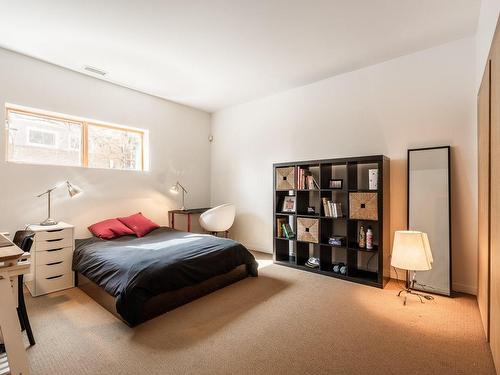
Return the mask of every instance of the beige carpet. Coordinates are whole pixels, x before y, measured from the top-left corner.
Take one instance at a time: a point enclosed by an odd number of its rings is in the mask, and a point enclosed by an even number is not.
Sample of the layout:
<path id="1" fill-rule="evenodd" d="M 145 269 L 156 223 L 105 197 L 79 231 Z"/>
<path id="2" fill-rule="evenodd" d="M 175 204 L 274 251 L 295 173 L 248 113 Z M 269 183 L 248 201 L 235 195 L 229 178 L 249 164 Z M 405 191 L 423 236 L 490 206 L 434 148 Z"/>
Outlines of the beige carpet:
<path id="1" fill-rule="evenodd" d="M 382 374 L 494 374 L 493 362 L 482 332 L 477 304 L 473 297 L 461 296 L 452 299 L 439 297 L 434 301 L 423 304 L 411 299 L 405 308 L 395 294 L 396 284 L 381 290 L 265 263 L 270 261 L 263 260 L 259 278 L 249 278 L 175 310 L 133 329 L 127 327 L 77 288 L 34 299 L 26 298 L 37 344 L 28 350 L 33 373 L 54 375 L 107 374 Z"/>

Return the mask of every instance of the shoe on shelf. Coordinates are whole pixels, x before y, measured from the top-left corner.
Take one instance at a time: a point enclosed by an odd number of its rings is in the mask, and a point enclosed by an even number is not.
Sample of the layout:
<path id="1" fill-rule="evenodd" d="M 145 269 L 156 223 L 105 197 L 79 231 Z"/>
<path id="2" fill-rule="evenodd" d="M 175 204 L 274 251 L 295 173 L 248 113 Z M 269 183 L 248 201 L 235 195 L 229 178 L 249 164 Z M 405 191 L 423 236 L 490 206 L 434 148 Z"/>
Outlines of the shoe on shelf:
<path id="1" fill-rule="evenodd" d="M 319 258 L 312 257 L 311 256 L 305 264 L 305 266 L 309 267 L 310 268 L 319 268 L 320 261 Z"/>

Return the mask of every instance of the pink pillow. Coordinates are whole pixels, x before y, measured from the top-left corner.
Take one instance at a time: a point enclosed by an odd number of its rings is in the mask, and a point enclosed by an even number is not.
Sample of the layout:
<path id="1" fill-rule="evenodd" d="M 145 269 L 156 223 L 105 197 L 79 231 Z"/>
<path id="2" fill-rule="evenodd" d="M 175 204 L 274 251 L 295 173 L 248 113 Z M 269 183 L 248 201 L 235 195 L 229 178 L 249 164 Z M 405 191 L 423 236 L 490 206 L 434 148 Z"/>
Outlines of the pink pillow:
<path id="1" fill-rule="evenodd" d="M 134 235 L 135 233 L 130 229 L 118 220 L 115 218 L 102 221 L 94 224 L 88 227 L 89 231 L 99 238 L 107 240 L 117 238 L 124 235 Z"/>
<path id="2" fill-rule="evenodd" d="M 127 217 L 118 218 L 119 221 L 129 228 L 135 233 L 137 237 L 142 237 L 144 236 L 153 230 L 159 228 L 160 226 L 142 215 L 142 213 L 138 213 Z"/>

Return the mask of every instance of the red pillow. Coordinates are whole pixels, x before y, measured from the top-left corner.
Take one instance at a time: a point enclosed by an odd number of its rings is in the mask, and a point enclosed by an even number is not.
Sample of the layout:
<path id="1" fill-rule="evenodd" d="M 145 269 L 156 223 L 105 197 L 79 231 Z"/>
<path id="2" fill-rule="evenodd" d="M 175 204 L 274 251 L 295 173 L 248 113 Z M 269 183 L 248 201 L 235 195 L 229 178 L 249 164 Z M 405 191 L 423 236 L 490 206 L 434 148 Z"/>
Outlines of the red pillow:
<path id="1" fill-rule="evenodd" d="M 142 237 L 144 236 L 153 230 L 159 228 L 160 226 L 142 215 L 142 213 L 138 213 L 127 217 L 118 218 L 119 221 L 129 228 L 135 233 L 137 237 Z"/>
<path id="2" fill-rule="evenodd" d="M 135 233 L 130 229 L 118 220 L 115 218 L 102 221 L 94 224 L 88 227 L 89 231 L 99 238 L 107 240 L 117 238 L 124 235 L 134 235 Z"/>

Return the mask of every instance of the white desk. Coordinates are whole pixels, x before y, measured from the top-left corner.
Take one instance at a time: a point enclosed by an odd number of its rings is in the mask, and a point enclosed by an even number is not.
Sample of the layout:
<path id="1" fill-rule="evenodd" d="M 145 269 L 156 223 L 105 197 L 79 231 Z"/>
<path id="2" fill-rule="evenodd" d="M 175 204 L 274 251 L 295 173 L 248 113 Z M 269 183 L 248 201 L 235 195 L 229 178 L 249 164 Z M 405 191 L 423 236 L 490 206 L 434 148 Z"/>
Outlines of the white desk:
<path id="1" fill-rule="evenodd" d="M 18 247 L 12 244 L 12 246 L 0 247 L 0 328 L 7 354 L 8 364 L 10 369 L 9 373 L 13 375 L 30 375 L 29 367 L 25 347 L 22 339 L 22 335 L 16 310 L 17 304 L 17 275 L 29 273 L 30 265 L 30 261 L 17 262 L 21 259 L 28 258 L 29 254 L 24 252 Z M 2 362 L 6 359 L 0 355 L 0 373 L 4 370 Z M 14 288 L 11 287 L 14 282 Z"/>

